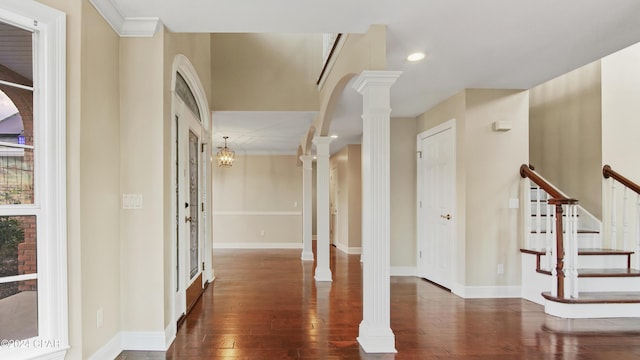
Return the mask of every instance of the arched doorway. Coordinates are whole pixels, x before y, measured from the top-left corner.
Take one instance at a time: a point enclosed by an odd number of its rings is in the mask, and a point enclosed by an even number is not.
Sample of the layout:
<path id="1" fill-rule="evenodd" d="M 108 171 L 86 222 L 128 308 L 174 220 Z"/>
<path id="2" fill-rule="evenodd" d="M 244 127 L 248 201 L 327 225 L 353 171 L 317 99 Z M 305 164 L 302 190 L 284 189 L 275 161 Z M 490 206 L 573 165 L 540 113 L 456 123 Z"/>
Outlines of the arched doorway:
<path id="1" fill-rule="evenodd" d="M 199 298 L 208 282 L 213 280 L 211 257 L 210 224 L 210 169 L 211 153 L 209 137 L 210 119 L 209 110 L 204 91 L 194 68 L 185 56 L 177 55 L 174 61 L 172 81 L 172 180 L 174 192 L 172 208 L 174 223 L 173 245 L 174 272 L 174 320 L 178 324 Z"/>

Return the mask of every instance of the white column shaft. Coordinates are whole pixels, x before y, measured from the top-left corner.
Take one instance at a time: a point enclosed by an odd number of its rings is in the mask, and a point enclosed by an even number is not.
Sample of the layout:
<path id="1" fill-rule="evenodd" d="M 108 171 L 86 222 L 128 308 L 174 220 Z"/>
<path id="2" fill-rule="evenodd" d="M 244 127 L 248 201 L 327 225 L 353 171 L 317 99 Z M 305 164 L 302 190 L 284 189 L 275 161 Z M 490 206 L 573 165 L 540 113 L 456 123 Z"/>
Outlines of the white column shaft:
<path id="1" fill-rule="evenodd" d="M 317 234 L 316 253 L 317 257 L 315 277 L 316 281 L 332 281 L 332 273 L 330 269 L 330 221 L 329 223 L 330 209 L 329 187 L 330 181 L 329 162 L 330 144 L 332 140 L 330 137 L 317 136 L 312 140 L 316 146 L 317 154 L 317 159 L 316 163 L 317 169 L 317 181 L 316 185 L 317 191 L 316 203 L 317 209 L 316 213 L 317 219 Z"/>
<path id="2" fill-rule="evenodd" d="M 395 353 L 395 337 L 390 327 L 390 161 L 390 88 L 400 74 L 399 72 L 381 71 L 364 71 L 355 82 L 354 88 L 363 95 L 363 133 L 362 156 L 363 218 L 363 319 L 360 325 L 358 341 L 366 353 Z"/>
<path id="3" fill-rule="evenodd" d="M 301 256 L 302 260 L 314 261 L 314 255 L 312 249 L 312 171 L 312 167 L 313 157 L 309 155 L 304 155 L 300 157 L 303 164 L 302 169 L 303 169 L 302 204 L 302 228 L 303 248 Z"/>

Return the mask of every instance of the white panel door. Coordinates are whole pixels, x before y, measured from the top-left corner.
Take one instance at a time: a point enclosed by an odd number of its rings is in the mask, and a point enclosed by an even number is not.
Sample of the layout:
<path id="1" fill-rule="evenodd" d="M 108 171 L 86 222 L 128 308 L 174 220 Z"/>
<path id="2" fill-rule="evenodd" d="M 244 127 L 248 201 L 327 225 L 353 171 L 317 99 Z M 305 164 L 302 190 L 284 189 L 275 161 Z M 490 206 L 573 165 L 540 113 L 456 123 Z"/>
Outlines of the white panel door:
<path id="1" fill-rule="evenodd" d="M 455 186 L 454 171 L 455 161 L 454 132 L 453 127 L 446 127 L 437 129 L 420 134 L 418 138 L 418 148 L 419 152 L 418 163 L 418 239 L 417 270 L 419 276 L 449 289 L 453 286 L 454 232 L 454 192 Z"/>

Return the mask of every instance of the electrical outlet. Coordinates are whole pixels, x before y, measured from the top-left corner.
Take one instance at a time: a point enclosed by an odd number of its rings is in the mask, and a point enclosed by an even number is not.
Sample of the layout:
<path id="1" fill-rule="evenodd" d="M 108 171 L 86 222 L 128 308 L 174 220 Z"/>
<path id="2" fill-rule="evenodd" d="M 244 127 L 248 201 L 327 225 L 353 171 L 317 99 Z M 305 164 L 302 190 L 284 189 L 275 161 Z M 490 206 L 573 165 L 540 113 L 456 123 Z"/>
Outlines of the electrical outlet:
<path id="1" fill-rule="evenodd" d="M 501 275 L 504 274 L 504 264 L 498 264 L 497 267 L 497 274 Z"/>

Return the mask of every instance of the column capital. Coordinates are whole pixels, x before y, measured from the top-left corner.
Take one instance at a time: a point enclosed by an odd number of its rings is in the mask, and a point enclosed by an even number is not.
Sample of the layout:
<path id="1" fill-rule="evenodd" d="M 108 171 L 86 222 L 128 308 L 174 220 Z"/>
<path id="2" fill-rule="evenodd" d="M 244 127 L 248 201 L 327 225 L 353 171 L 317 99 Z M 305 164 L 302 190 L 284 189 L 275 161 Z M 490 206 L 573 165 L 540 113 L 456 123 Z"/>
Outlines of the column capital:
<path id="1" fill-rule="evenodd" d="M 330 154 L 330 143 L 334 140 L 330 137 L 328 136 L 316 136 L 313 138 L 313 142 L 316 146 L 316 155 L 318 159 L 322 157 L 324 158 L 328 158 Z"/>
<path id="2" fill-rule="evenodd" d="M 312 142 L 317 145 L 329 145 L 333 140 L 334 139 L 329 136 L 314 136 Z"/>
<path id="3" fill-rule="evenodd" d="M 390 88 L 394 84 L 397 79 L 402 73 L 401 71 L 376 71 L 364 70 L 356 79 L 353 85 L 353 89 L 354 89 L 361 94 L 370 87 L 385 87 Z"/>
<path id="4" fill-rule="evenodd" d="M 311 164 L 313 161 L 313 156 L 311 155 L 302 155 L 298 158 L 304 163 L 302 164 Z"/>

